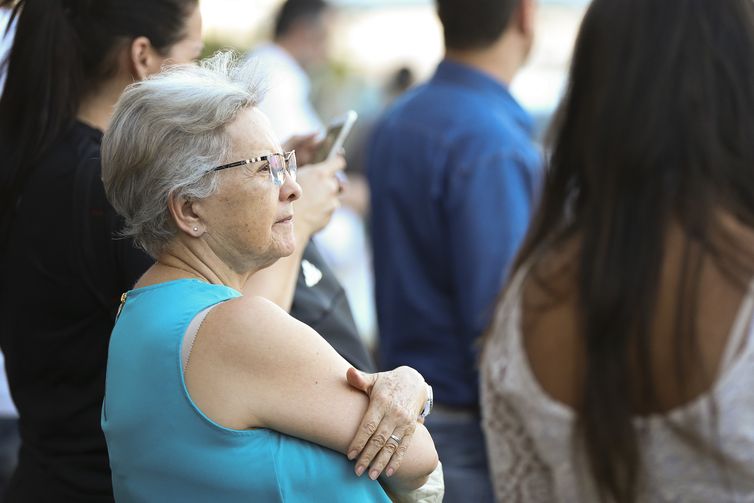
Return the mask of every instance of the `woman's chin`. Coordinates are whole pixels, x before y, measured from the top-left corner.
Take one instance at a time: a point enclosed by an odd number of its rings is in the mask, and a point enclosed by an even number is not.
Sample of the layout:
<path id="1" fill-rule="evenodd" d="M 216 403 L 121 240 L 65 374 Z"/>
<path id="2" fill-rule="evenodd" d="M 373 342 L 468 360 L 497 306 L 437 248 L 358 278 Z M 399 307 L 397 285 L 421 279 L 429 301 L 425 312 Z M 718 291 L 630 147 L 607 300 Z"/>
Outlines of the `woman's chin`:
<path id="1" fill-rule="evenodd" d="M 279 259 L 290 255 L 295 251 L 296 247 L 296 241 L 294 236 L 292 232 L 286 236 L 276 240 L 275 248 Z"/>

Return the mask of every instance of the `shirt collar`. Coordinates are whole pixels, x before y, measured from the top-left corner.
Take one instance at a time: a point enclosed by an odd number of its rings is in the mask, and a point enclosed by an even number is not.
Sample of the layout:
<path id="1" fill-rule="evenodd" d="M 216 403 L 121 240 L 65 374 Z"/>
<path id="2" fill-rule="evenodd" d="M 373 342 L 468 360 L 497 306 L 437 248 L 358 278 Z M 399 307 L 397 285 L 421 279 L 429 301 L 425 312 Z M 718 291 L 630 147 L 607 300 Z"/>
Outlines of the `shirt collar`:
<path id="1" fill-rule="evenodd" d="M 533 130 L 533 120 L 512 95 L 507 86 L 486 73 L 469 65 L 447 59 L 442 59 L 432 79 L 432 83 L 448 83 L 467 88 L 475 92 L 485 95 L 494 102 L 505 108 L 519 125 L 531 134 Z"/>

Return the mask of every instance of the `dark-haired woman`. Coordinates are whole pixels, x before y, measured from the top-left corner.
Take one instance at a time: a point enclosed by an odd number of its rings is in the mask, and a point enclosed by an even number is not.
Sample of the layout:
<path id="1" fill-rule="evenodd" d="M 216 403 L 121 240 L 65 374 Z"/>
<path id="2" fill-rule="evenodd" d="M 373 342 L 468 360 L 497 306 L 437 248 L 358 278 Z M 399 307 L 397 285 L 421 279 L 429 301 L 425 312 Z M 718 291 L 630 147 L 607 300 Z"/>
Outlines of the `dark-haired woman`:
<path id="1" fill-rule="evenodd" d="M 0 109 L 0 177 L 0 337 L 12 394 L 19 410 L 22 441 L 18 464 L 5 501 L 40 502 L 88 502 L 113 501 L 105 441 L 99 426 L 108 340 L 120 294 L 131 286 L 152 261 L 134 249 L 130 241 L 110 239 L 119 227 L 119 220 L 107 202 L 100 179 L 99 154 L 101 137 L 117 99 L 127 85 L 161 69 L 162 64 L 189 62 L 201 53 L 201 20 L 196 0 L 29 0 L 18 2 L 2 0 L 1 6 L 13 7 L 18 22 Z"/>
<path id="2" fill-rule="evenodd" d="M 508 502 L 703 502 L 754 501 L 754 224 L 754 4 L 749 0 L 594 0 L 587 12 L 577 41 L 568 90 L 553 131 L 552 157 L 542 204 L 518 259 L 484 349 L 482 383 L 485 429 L 498 500 Z"/>

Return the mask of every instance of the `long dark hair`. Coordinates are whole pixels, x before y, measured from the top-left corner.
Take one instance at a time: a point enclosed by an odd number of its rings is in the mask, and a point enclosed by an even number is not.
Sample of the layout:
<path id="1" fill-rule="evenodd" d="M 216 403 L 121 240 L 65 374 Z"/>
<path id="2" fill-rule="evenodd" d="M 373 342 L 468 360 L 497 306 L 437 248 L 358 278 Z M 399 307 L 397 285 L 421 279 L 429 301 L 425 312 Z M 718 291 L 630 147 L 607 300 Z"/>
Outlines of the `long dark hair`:
<path id="1" fill-rule="evenodd" d="M 5 228 L 33 166 L 70 127 L 74 121 L 83 98 L 117 70 L 116 48 L 139 36 L 147 36 L 156 50 L 165 52 L 185 34 L 186 20 L 196 6 L 198 0 L 0 0 L 0 7 L 12 7 L 12 19 L 18 17 L 14 42 L 8 60 L 0 63 L 7 67 L 7 76 L 0 106 L 0 141 L 2 157 L 0 172 L 0 223 L 0 233 Z"/>
<path id="2" fill-rule="evenodd" d="M 587 11 L 577 40 L 567 91 L 550 134 L 552 151 L 541 204 L 514 268 L 537 259 L 538 254 L 576 238 L 579 246 L 574 262 L 578 295 L 578 322 L 586 356 L 586 369 L 579 400 L 576 439 L 583 445 L 602 500 L 629 502 L 636 498 L 641 462 L 638 433 L 631 420 L 636 414 L 659 407 L 654 387 L 650 344 L 651 324 L 656 313 L 660 277 L 669 225 L 679 225 L 684 238 L 674 326 L 677 387 L 684 391 L 690 364 L 701 359 L 695 327 L 694 314 L 703 259 L 711 257 L 731 279 L 742 283 L 752 276 L 753 250 L 746 250 L 722 226 L 718 210 L 731 214 L 745 225 L 754 228 L 754 3 L 749 0 L 594 0 Z"/>

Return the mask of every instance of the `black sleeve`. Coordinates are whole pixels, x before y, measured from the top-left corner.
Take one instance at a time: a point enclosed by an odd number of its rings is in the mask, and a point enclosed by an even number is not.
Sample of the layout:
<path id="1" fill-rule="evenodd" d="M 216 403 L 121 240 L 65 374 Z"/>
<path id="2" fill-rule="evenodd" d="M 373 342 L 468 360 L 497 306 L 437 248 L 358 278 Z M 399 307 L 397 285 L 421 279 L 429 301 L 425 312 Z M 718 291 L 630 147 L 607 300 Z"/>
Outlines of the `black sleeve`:
<path id="1" fill-rule="evenodd" d="M 324 261 L 313 242 L 311 240 L 305 250 L 297 282 L 290 314 L 297 319 L 313 328 L 344 358 L 357 369 L 369 372 L 375 372 L 376 366 L 357 330 L 345 292 L 331 270 Z"/>

